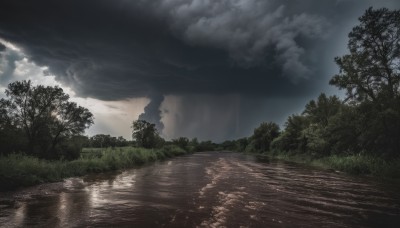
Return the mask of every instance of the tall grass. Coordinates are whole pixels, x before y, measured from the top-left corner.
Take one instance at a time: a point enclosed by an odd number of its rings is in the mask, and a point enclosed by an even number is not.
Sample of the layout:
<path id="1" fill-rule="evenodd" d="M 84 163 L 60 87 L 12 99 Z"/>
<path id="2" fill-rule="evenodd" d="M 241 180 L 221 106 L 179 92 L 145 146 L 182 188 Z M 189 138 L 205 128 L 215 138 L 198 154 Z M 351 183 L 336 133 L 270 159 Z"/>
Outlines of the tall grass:
<path id="1" fill-rule="evenodd" d="M 400 179 L 400 159 L 396 159 L 388 160 L 381 158 L 372 156 L 364 155 L 352 155 L 344 156 L 334 155 L 323 157 L 317 158 L 314 156 L 306 154 L 300 154 L 284 152 L 279 152 L 275 151 L 274 153 L 269 153 L 265 155 L 282 160 L 306 164 L 323 168 L 335 170 L 357 175 L 371 175 L 379 177 L 384 177 Z"/>
<path id="2" fill-rule="evenodd" d="M 312 161 L 312 164 L 319 166 L 326 166 L 336 170 L 338 170 L 353 174 L 368 174 L 376 176 L 383 177 L 400 178 L 400 159 L 387 160 L 377 157 L 361 155 L 341 156 L 334 155 Z"/>
<path id="3" fill-rule="evenodd" d="M 187 153 L 179 147 L 171 145 L 158 149 L 149 149 L 128 147 L 99 149 L 84 149 L 79 159 L 71 161 L 52 161 L 42 160 L 34 157 L 18 154 L 13 154 L 6 156 L 0 156 L 0 190 L 8 190 L 23 186 L 28 186 L 41 183 L 59 181 L 65 178 L 75 176 L 81 176 L 90 173 L 95 173 L 130 168 L 150 162 L 185 154 Z"/>

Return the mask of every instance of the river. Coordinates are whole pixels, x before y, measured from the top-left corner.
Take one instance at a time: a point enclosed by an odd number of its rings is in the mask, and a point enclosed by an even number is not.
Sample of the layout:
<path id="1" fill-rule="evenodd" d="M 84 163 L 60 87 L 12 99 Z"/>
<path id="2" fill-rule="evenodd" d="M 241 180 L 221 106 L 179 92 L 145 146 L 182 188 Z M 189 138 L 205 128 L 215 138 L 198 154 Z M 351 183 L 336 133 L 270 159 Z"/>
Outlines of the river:
<path id="1" fill-rule="evenodd" d="M 279 161 L 259 162 L 253 157 L 237 153 L 219 152 L 205 152 L 176 158 L 116 173 L 89 175 L 82 178 L 68 178 L 63 183 L 42 185 L 12 193 L 0 193 L 0 226 L 5 227 L 224 227 L 400 227 L 400 186 L 381 181 L 368 177 L 358 177 Z"/>

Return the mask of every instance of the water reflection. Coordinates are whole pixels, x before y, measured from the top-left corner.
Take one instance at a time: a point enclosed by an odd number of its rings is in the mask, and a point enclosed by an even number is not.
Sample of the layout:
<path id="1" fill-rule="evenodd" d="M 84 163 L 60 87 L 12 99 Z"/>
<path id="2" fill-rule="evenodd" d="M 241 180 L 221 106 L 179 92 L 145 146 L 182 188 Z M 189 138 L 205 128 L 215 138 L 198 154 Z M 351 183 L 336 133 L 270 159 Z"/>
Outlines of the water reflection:
<path id="1" fill-rule="evenodd" d="M 117 173 L 90 175 L 83 178 L 72 178 L 65 181 L 61 191 L 50 194 L 32 195 L 31 199 L 16 201 L 8 206 L 1 202 L 13 202 L 13 199 L 0 201 L 0 223 L 6 227 L 28 227 L 32 226 L 51 227 L 137 226 L 142 227 L 272 227 L 280 226 L 329 227 L 400 227 L 400 207 L 399 186 L 381 183 L 371 178 L 361 178 L 280 162 L 258 163 L 252 157 L 231 153 L 200 153 L 195 155 L 176 158 L 171 160 Z"/>
<path id="2" fill-rule="evenodd" d="M 14 216 L 12 220 L 14 225 L 17 227 L 21 227 L 24 223 L 26 210 L 26 204 L 24 203 L 22 203 L 16 210 L 14 214 Z"/>
<path id="3" fill-rule="evenodd" d="M 83 222 L 90 218 L 91 208 L 90 199 L 92 192 L 85 191 L 85 188 L 78 187 L 82 191 L 65 191 L 58 194 L 57 211 L 54 212 L 56 217 L 58 218 L 57 227 L 73 227 L 77 226 Z M 52 204 L 51 200 L 49 203 Z M 70 186 L 68 189 L 72 188 Z"/>
<path id="4" fill-rule="evenodd" d="M 66 195 L 66 193 L 60 193 L 59 199 L 58 210 L 57 214 L 60 221 L 60 225 L 62 226 L 66 226 L 68 221 L 68 215 L 71 209 L 70 206 L 70 204 Z"/>

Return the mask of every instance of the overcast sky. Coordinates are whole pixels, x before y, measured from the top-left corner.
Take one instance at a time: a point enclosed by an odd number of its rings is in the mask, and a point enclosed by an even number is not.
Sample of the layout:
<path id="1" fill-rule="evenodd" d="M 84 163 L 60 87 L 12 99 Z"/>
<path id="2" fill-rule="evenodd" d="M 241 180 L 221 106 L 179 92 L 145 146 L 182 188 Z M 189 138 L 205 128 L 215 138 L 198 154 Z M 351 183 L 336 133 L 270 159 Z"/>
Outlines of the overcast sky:
<path id="1" fill-rule="evenodd" d="M 396 0 L 231 0 L 58 0 L 2 0 L 0 4 L 0 97 L 5 97 L 4 90 L 8 83 L 18 80 L 29 79 L 36 84 L 59 85 L 79 104 L 90 109 L 95 114 L 95 125 L 86 132 L 90 135 L 103 133 L 131 138 L 131 121 L 140 118 L 156 123 L 163 136 L 168 139 L 183 136 L 219 141 L 247 136 L 263 121 L 273 121 L 282 125 L 289 114 L 301 112 L 305 104 L 322 92 L 340 95 L 340 91 L 328 85 L 328 81 L 338 70 L 333 61 L 334 57 L 346 54 L 347 35 L 368 7 L 400 9 L 400 1 Z"/>

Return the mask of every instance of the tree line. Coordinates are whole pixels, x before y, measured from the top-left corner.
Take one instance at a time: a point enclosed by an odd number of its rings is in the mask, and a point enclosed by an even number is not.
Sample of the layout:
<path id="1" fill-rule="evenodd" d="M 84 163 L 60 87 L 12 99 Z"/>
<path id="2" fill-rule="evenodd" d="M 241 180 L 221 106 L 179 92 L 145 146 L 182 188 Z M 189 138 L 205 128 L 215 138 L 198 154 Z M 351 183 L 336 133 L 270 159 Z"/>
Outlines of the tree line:
<path id="1" fill-rule="evenodd" d="M 375 10 L 370 8 L 359 18 L 360 24 L 353 28 L 349 35 L 349 40 L 348 44 L 349 54 L 334 59 L 341 71 L 330 80 L 330 84 L 346 91 L 345 99 L 341 100 L 336 96 L 328 96 L 323 93 L 316 99 L 307 103 L 302 113 L 289 116 L 282 131 L 276 123 L 263 123 L 256 129 L 251 137 L 238 140 L 225 142 L 226 148 L 233 148 L 240 151 L 255 152 L 278 152 L 307 153 L 316 156 L 366 154 L 388 158 L 400 156 L 400 10 L 391 11 L 385 8 Z"/>
<path id="2" fill-rule="evenodd" d="M 28 155 L 46 159 L 75 159 L 79 157 L 83 147 L 101 148 L 133 146 L 147 148 L 161 148 L 165 146 L 177 146 L 187 151 L 195 152 L 193 151 L 215 150 L 216 144 L 210 141 L 200 142 L 195 138 L 191 140 L 185 137 L 182 137 L 169 141 L 164 140 L 156 129 L 155 125 L 143 120 L 137 120 L 132 122 L 132 140 L 130 142 L 121 136 L 115 137 L 104 134 L 98 134 L 91 137 L 83 135 L 84 131 L 93 124 L 94 118 L 92 113 L 88 109 L 84 108 L 69 100 L 69 95 L 64 93 L 63 89 L 57 86 L 45 86 L 41 85 L 35 86 L 29 81 L 17 81 L 9 84 L 5 92 L 6 98 L 0 99 L 0 155 L 6 155 L 12 153 L 23 153 Z"/>
<path id="3" fill-rule="evenodd" d="M 186 137 L 181 137 L 167 141 L 161 137 L 159 132 L 157 130 L 155 124 L 148 122 L 144 120 L 134 120 L 131 127 L 133 129 L 132 134 L 133 141 L 135 146 L 139 147 L 148 148 L 159 148 L 171 146 L 176 146 L 181 148 L 186 151 L 190 152 L 209 151 L 213 151 L 218 148 L 218 144 L 214 143 L 211 140 L 199 142 L 197 138 L 189 139 Z"/>

